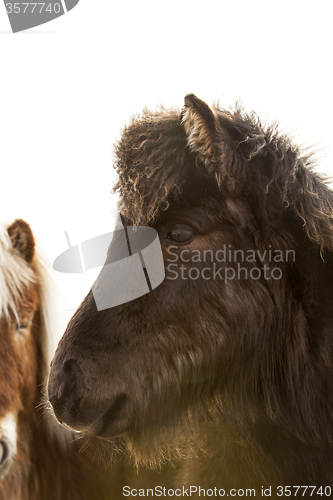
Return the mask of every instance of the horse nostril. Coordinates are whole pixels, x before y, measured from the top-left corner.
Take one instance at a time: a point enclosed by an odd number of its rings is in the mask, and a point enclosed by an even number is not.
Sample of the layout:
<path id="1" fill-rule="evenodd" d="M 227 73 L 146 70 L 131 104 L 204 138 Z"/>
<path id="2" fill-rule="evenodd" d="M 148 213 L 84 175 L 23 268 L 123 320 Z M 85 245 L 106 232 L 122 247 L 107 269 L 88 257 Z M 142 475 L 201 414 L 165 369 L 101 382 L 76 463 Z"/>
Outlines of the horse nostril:
<path id="1" fill-rule="evenodd" d="M 63 364 L 63 365 L 65 372 L 70 373 L 71 373 L 74 368 L 75 370 L 75 367 L 77 364 L 76 360 L 71 358 L 71 359 L 66 360 Z"/>
<path id="2" fill-rule="evenodd" d="M 73 357 L 61 362 L 58 366 L 54 365 L 57 369 L 52 376 L 52 373 L 49 381 L 48 394 L 49 400 L 53 408 L 55 416 L 61 423 L 66 421 L 67 425 L 71 419 L 77 416 L 79 409 L 79 404 L 86 392 L 86 388 L 84 380 L 84 375 L 78 362 Z"/>
<path id="3" fill-rule="evenodd" d="M 0 441 L 0 467 L 5 463 L 9 455 L 9 452 L 7 444 L 3 441 Z"/>

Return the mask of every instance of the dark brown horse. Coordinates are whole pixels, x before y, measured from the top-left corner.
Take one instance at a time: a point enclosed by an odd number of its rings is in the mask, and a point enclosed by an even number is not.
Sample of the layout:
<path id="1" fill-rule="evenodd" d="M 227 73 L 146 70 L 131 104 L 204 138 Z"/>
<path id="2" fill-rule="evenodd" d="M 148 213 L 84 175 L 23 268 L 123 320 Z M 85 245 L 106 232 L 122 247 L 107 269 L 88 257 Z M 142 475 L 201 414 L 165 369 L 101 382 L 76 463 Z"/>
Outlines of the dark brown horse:
<path id="1" fill-rule="evenodd" d="M 216 107 L 212 109 L 193 95 L 187 95 L 182 111 L 144 112 L 125 129 L 116 149 L 116 163 L 119 179 L 116 189 L 120 195 L 120 210 L 127 224 L 151 225 L 159 232 L 167 277 L 157 289 L 131 302 L 98 312 L 91 291 L 73 317 L 56 351 L 49 381 L 49 397 L 59 421 L 86 434 L 120 443 L 137 464 L 160 465 L 172 460 L 176 467 L 170 485 L 186 496 L 181 488 L 193 486 L 192 496 L 199 495 L 195 487 L 231 496 L 244 496 L 246 488 L 255 490 L 256 496 L 263 496 L 262 487 L 275 499 L 288 494 L 306 497 L 330 496 L 333 479 L 333 194 L 315 170 L 310 157 L 302 153 L 287 137 L 278 134 L 275 127 L 264 127 L 253 113 L 249 115 L 239 108 L 232 113 Z"/>
<path id="2" fill-rule="evenodd" d="M 42 389 L 48 374 L 52 344 L 53 321 L 50 311 L 54 311 L 54 306 L 51 302 L 52 294 L 52 283 L 40 253 L 36 252 L 34 239 L 29 226 L 23 220 L 17 220 L 8 229 L 1 227 L 0 232 L 0 424 L 0 500 L 106 500 L 112 498 L 113 488 L 110 483 L 111 475 L 104 467 L 92 461 L 96 451 L 92 443 L 84 453 L 78 453 L 83 445 L 74 440 L 71 432 L 59 426 L 52 415 L 43 415 L 39 408 L 42 398 Z"/>

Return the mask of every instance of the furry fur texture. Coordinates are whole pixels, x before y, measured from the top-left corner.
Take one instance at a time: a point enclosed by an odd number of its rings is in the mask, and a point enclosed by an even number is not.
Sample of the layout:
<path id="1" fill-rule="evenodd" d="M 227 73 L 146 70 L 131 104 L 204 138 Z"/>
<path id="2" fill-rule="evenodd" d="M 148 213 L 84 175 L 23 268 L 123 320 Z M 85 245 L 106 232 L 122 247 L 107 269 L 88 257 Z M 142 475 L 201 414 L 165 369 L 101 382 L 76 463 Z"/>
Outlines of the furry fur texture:
<path id="1" fill-rule="evenodd" d="M 58 419 L 88 434 L 121 441 L 137 463 L 162 464 L 173 459 L 176 468 L 170 483 L 175 487 L 194 484 L 209 488 L 255 488 L 258 496 L 262 487 L 272 486 L 272 498 L 278 498 L 276 486 L 299 485 L 333 486 L 333 223 L 333 194 L 315 170 L 310 157 L 304 154 L 285 136 L 279 135 L 275 127 L 264 127 L 254 114 L 247 114 L 239 107 L 232 113 L 217 107 L 211 108 L 194 96 L 187 95 L 183 110 L 144 112 L 125 128 L 116 148 L 116 163 L 119 179 L 115 189 L 120 194 L 120 210 L 129 223 L 151 225 L 159 232 L 166 269 L 166 279 L 157 289 L 133 302 L 98 312 L 90 292 L 72 319 L 57 349 L 49 382 L 49 390 Z M 254 257 L 242 260 L 240 273 L 236 258 L 218 261 L 216 255 L 224 248 Z M 255 268 L 278 269 L 279 279 L 255 274 Z M 182 273 L 188 261 L 195 269 L 196 279 Z M 274 259 L 268 250 L 285 256 L 292 250 L 293 258 Z M 221 276 L 215 273 L 217 262 L 221 268 Z M 224 279 L 228 272 L 234 279 Z"/>

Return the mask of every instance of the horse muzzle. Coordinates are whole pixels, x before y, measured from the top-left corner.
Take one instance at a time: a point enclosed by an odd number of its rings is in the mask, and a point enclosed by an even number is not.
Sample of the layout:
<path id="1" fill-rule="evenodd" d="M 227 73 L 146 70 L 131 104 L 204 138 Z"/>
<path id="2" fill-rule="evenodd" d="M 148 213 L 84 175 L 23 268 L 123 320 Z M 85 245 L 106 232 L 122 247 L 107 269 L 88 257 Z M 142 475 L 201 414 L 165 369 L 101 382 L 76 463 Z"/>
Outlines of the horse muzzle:
<path id="1" fill-rule="evenodd" d="M 90 389 L 84 378 L 84 374 L 79 365 L 74 359 L 69 359 L 59 365 L 53 362 L 48 385 L 48 396 L 56 417 L 61 424 L 73 430 L 82 432 L 87 435 L 95 436 L 112 437 L 120 434 L 126 429 L 126 413 L 125 408 L 127 404 L 127 397 L 125 393 L 119 391 L 116 395 L 110 394 L 106 395 L 102 394 L 98 394 L 98 388 Z"/>

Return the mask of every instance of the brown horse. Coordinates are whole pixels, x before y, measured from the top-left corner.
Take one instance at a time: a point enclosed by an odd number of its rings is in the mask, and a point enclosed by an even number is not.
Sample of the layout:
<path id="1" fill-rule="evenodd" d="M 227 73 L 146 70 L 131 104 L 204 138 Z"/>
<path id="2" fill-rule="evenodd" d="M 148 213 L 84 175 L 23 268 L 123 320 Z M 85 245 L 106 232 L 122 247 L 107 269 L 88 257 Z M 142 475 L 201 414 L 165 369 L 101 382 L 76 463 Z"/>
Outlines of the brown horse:
<path id="1" fill-rule="evenodd" d="M 58 425 L 52 415 L 41 415 L 39 407 L 42 397 L 41 391 L 48 373 L 52 343 L 52 319 L 49 312 L 55 309 L 50 302 L 50 280 L 41 255 L 36 252 L 34 239 L 29 226 L 23 220 L 17 220 L 7 229 L 0 229 L 0 371 L 0 500 L 106 500 L 112 498 L 113 488 L 110 483 L 111 473 L 92 461 L 96 451 L 92 444 L 84 453 L 79 453 L 81 446 L 74 440 L 71 432 Z"/>
<path id="2" fill-rule="evenodd" d="M 151 292 L 128 303 L 98 311 L 91 291 L 71 320 L 55 354 L 48 385 L 49 397 L 59 421 L 89 435 L 120 442 L 137 463 L 162 465 L 172 459 L 175 465 L 172 482 L 177 494 L 199 496 L 199 485 L 210 496 L 247 496 L 245 489 L 251 489 L 251 495 L 263 496 L 262 487 L 268 496 L 331 497 L 333 481 L 333 194 L 313 168 L 312 160 L 273 127 L 264 127 L 255 115 L 238 108 L 232 113 L 217 107 L 211 108 L 193 95 L 187 95 L 183 111 L 144 112 L 125 129 L 116 149 L 116 164 L 119 175 L 120 210 L 127 223 L 153 226 L 159 233 L 166 271 L 165 281 Z"/>

